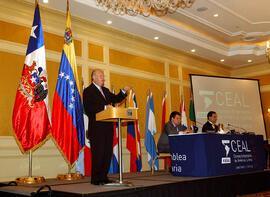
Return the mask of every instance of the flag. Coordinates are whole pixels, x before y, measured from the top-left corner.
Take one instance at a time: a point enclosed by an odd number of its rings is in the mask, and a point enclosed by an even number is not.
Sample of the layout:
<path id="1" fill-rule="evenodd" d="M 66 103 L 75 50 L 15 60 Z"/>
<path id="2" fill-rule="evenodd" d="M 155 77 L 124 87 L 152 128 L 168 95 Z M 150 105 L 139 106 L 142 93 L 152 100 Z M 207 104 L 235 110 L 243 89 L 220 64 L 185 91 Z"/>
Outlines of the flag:
<path id="1" fill-rule="evenodd" d="M 165 121 L 169 121 L 169 111 L 168 100 L 166 90 L 163 95 L 162 108 L 162 121 L 161 128 L 162 130 L 165 124 L 167 122 Z"/>
<path id="2" fill-rule="evenodd" d="M 130 172 L 138 172 L 142 171 L 141 149 L 140 139 L 139 124 L 137 119 L 136 121 L 130 122 L 128 122 L 127 131 L 127 142 L 126 146 L 127 148 L 130 152 Z M 137 105 L 136 98 L 135 94 L 133 90 L 130 90 L 129 95 L 129 105 L 128 107 L 137 109 Z"/>
<path id="3" fill-rule="evenodd" d="M 78 172 L 85 176 L 90 176 L 91 174 L 91 164 L 92 166 L 91 157 L 91 148 L 89 140 L 86 137 L 88 132 L 87 127 L 88 129 L 88 124 L 89 120 L 83 108 L 84 125 L 85 131 L 85 144 L 84 151 L 81 151 L 79 155 L 79 157 L 76 163 L 76 168 Z"/>
<path id="4" fill-rule="evenodd" d="M 110 166 L 109 172 L 108 173 L 110 174 L 119 173 L 119 168 L 118 151 L 118 128 L 115 122 L 113 125 L 114 130 L 113 143 L 113 152 L 111 161 Z"/>
<path id="5" fill-rule="evenodd" d="M 190 121 L 195 122 L 195 118 L 194 107 L 192 98 L 190 98 L 189 113 L 189 115 Z"/>
<path id="6" fill-rule="evenodd" d="M 110 174 L 119 173 L 119 168 L 118 151 L 118 128 L 116 123 L 113 123 L 114 136 L 113 137 L 113 150 L 111 162 L 110 164 L 110 168 L 108 173 Z M 113 87 L 112 86 L 113 91 L 112 89 L 113 94 L 115 94 L 115 91 Z M 115 107 L 114 103 L 113 106 L 114 107 Z"/>
<path id="7" fill-rule="evenodd" d="M 198 130 L 198 127 L 196 127 L 195 118 L 194 106 L 193 101 L 191 96 L 190 100 L 189 111 L 189 116 L 191 123 L 190 129 L 194 131 L 195 132 L 199 131 Z"/>
<path id="8" fill-rule="evenodd" d="M 185 108 L 184 101 L 184 99 L 181 99 L 180 108 L 181 118 L 181 122 L 182 126 L 184 129 L 185 130 L 188 128 L 187 119 Z"/>
<path id="9" fill-rule="evenodd" d="M 157 155 L 156 149 L 156 145 L 154 140 L 154 136 L 153 136 L 156 132 L 156 125 L 154 111 L 154 106 L 152 93 L 150 92 L 148 96 L 147 97 L 147 109 L 146 116 L 145 135 L 145 144 L 146 150 L 148 154 L 148 163 L 150 167 L 151 170 L 152 168 L 152 163 L 154 159 Z M 154 169 L 157 170 L 158 170 L 159 166 L 159 162 L 157 158 L 154 165 Z"/>
<path id="10" fill-rule="evenodd" d="M 91 174 L 92 162 L 91 147 L 90 142 L 85 136 L 85 147 L 83 153 L 84 151 L 84 170 L 85 176 L 90 176 Z M 84 117 L 85 134 L 86 137 L 88 132 L 88 125 L 89 121 L 88 117 L 85 112 L 85 110 L 83 115 Z"/>
<path id="11" fill-rule="evenodd" d="M 78 87 L 79 82 L 78 78 L 76 60 L 73 40 L 71 31 L 69 10 L 67 10 L 66 28 L 65 30 L 64 43 L 60 65 L 58 76 L 58 79 L 54 96 L 53 105 L 52 121 L 53 129 L 53 136 L 65 158 L 69 165 L 73 166 L 76 160 L 78 159 L 79 153 L 85 145 L 84 124 L 82 104 L 80 95 Z"/>
<path id="12" fill-rule="evenodd" d="M 48 97 L 48 87 L 46 66 L 44 41 L 39 9 L 39 5 L 37 3 L 35 10 L 33 22 L 24 64 L 21 79 L 17 90 L 13 112 L 12 122 L 16 140 L 23 154 L 31 150 L 33 151 L 42 145 L 49 137 L 52 129 L 50 121 L 50 114 Z"/>
<path id="13" fill-rule="evenodd" d="M 168 122 L 169 120 L 169 108 L 167 95 L 166 91 L 164 91 L 162 105 L 162 121 L 161 128 L 163 132 L 163 128 L 167 120 Z M 168 167 L 171 167 L 171 160 L 169 157 L 168 162 Z M 164 161 L 164 165 L 166 168 L 167 163 L 166 158 Z"/>

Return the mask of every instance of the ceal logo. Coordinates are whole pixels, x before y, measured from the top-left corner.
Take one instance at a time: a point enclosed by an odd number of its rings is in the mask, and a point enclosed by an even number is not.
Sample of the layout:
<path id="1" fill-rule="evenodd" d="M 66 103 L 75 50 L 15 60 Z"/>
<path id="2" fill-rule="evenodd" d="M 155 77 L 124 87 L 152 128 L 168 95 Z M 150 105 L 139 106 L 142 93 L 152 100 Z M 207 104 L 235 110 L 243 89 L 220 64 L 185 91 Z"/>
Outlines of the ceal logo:
<path id="1" fill-rule="evenodd" d="M 231 159 L 232 158 L 228 157 L 230 150 L 229 144 L 230 146 L 230 140 L 222 140 L 222 143 L 224 147 L 226 155 L 226 157 L 222 157 L 221 159 L 221 163 L 223 164 L 227 164 L 231 163 Z"/>

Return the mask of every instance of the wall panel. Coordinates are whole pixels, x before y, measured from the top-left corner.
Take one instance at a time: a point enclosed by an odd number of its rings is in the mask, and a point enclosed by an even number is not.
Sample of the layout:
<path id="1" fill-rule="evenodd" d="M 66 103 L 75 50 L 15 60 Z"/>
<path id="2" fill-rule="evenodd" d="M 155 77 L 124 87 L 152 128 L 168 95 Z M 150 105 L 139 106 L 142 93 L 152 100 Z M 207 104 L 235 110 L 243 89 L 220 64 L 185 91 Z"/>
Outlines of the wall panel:
<path id="1" fill-rule="evenodd" d="M 182 68 L 182 79 L 186 81 L 190 81 L 189 73 L 190 74 L 194 74 L 207 75 L 207 72 L 199 71 L 194 69 Z"/>
<path id="2" fill-rule="evenodd" d="M 91 59 L 98 61 L 103 62 L 104 55 L 103 54 L 103 48 L 104 47 L 93 44 L 90 44 L 89 42 L 88 47 L 88 58 Z"/>
<path id="3" fill-rule="evenodd" d="M 170 88 L 171 96 L 171 112 L 174 111 L 179 111 L 180 109 L 180 96 L 179 85 L 177 85 L 171 84 Z"/>
<path id="4" fill-rule="evenodd" d="M 115 50 L 114 49 L 110 49 L 109 52 L 110 63 L 131 68 L 158 74 L 163 75 L 165 74 L 164 65 L 163 63 L 157 61 L 142 57 L 133 55 Z"/>
<path id="5" fill-rule="evenodd" d="M 170 77 L 178 79 L 178 66 L 173 65 L 169 65 L 169 75 Z"/>
<path id="6" fill-rule="evenodd" d="M 1 28 L 0 35 L 0 39 L 23 44 L 27 44 L 29 40 L 30 32 L 31 29 L 29 27 L 33 24 L 29 24 L 29 26 L 28 28 L 20 25 L 10 23 L 3 21 L 0 20 L 0 30 Z"/>

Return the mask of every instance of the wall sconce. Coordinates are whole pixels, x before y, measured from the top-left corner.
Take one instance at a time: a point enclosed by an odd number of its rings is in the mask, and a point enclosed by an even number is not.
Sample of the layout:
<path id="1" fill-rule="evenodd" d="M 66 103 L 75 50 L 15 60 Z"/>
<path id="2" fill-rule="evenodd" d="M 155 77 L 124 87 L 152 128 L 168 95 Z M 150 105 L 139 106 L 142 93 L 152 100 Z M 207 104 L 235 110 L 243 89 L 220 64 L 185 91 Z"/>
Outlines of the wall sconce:
<path id="1" fill-rule="evenodd" d="M 269 116 L 270 114 L 270 108 L 267 109 Z"/>
<path id="2" fill-rule="evenodd" d="M 268 62 L 270 64 L 270 46 L 269 46 L 269 41 L 267 41 L 266 50 L 265 53 L 266 53 L 266 56 L 268 60 Z M 270 110 L 268 109 L 268 110 Z M 268 112 L 269 112 L 269 111 Z"/>

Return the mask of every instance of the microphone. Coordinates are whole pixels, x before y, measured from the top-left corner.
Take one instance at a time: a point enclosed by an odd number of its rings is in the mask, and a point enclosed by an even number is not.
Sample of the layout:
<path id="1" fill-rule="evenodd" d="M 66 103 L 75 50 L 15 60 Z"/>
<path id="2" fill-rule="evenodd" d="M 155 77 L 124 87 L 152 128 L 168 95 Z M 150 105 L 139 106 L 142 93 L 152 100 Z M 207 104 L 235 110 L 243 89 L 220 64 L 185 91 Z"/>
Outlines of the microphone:
<path id="1" fill-rule="evenodd" d="M 246 129 L 238 126 L 233 125 L 229 123 L 227 123 L 228 127 L 232 127 L 240 129 L 244 131 L 244 133 L 248 133 Z"/>

